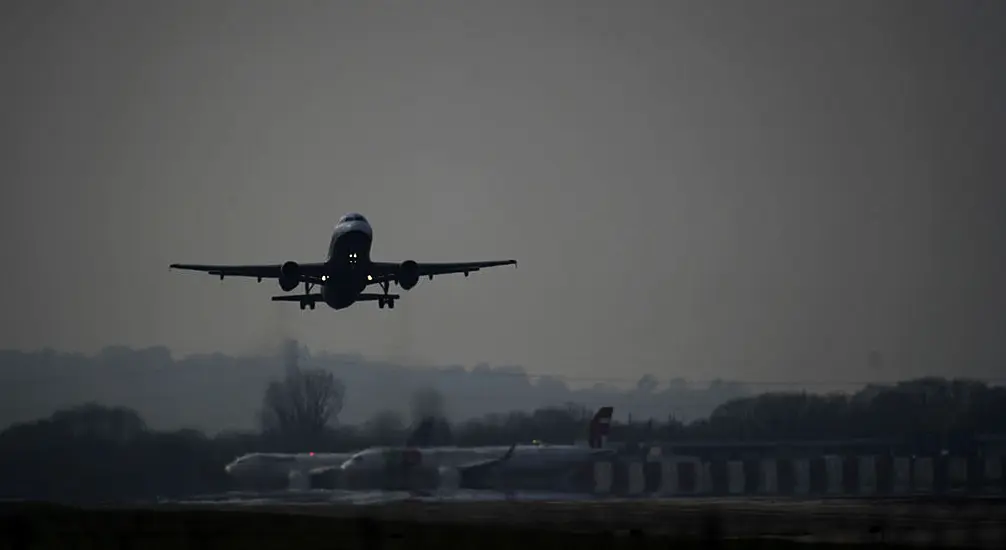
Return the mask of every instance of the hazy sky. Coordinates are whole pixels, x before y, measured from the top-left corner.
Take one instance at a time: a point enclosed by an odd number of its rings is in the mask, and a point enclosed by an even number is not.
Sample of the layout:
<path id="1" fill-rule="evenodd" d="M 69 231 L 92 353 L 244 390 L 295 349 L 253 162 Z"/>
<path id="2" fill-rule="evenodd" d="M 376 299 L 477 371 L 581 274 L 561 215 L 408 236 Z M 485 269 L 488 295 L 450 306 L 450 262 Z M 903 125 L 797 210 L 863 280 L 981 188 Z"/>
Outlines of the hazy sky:
<path id="1" fill-rule="evenodd" d="M 0 291 L 0 346 L 92 351 L 109 344 L 167 345 L 177 352 L 254 352 L 283 336 L 297 337 L 313 348 L 444 363 L 520 364 L 530 371 L 571 375 L 764 379 L 843 380 L 935 373 L 1006 377 L 1006 2 L 768 2 L 535 2 L 57 1 L 18 0 L 0 6 L 2 237 L 5 271 Z M 421 282 L 389 312 L 369 302 L 340 312 L 270 302 L 279 285 L 167 270 L 171 262 L 240 263 L 322 260 L 333 223 L 346 211 L 363 211 L 375 227 L 374 259 L 448 261 L 517 258 L 521 266 Z M 870 349 L 884 353 L 882 369 L 866 366 Z"/>

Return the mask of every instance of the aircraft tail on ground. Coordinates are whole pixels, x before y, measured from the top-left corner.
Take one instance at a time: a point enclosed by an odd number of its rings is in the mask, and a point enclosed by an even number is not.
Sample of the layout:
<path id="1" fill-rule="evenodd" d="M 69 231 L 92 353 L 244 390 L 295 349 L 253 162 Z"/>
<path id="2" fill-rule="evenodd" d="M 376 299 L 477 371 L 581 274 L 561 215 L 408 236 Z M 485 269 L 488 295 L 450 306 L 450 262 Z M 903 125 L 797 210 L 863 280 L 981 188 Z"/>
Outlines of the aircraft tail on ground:
<path id="1" fill-rule="evenodd" d="M 602 448 L 610 429 L 610 425 L 613 413 L 613 407 L 609 406 L 599 408 L 589 425 L 588 443 L 590 448 L 597 449 Z"/>

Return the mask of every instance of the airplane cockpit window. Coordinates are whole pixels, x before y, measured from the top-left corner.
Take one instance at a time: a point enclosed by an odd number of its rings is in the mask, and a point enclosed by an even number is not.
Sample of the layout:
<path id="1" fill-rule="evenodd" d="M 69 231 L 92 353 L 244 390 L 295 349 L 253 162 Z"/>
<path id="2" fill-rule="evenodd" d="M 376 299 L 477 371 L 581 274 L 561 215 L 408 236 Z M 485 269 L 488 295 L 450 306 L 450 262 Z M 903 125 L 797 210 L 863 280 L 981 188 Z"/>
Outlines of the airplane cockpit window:
<path id="1" fill-rule="evenodd" d="M 340 223 L 353 222 L 367 222 L 366 218 L 362 215 L 358 213 L 350 213 L 345 215 L 341 218 Z"/>

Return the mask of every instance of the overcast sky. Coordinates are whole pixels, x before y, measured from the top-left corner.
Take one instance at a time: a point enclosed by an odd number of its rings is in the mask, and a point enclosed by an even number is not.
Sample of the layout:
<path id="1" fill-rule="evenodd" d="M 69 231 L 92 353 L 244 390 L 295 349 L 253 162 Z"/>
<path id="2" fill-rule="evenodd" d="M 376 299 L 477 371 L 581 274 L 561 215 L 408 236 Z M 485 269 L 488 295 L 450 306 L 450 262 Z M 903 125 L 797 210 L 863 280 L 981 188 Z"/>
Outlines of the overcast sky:
<path id="1" fill-rule="evenodd" d="M 320 349 L 439 364 L 517 364 L 533 372 L 585 376 L 732 377 L 747 380 L 856 380 L 936 373 L 1006 378 L 1006 65 L 1006 3 L 997 1 L 886 2 L 571 2 L 73 1 L 18 0 L 0 6 L 2 236 L 5 272 L 0 287 L 1 347 L 94 351 L 108 344 L 166 345 L 176 352 L 256 352 L 289 335 Z M 374 257 L 381 260 L 458 261 L 518 258 L 520 265 L 421 282 L 389 312 L 367 302 L 339 312 L 270 302 L 279 285 L 167 270 L 171 262 L 240 263 L 322 260 L 335 220 L 346 211 L 362 211 L 375 227 Z M 880 350 L 884 360 L 868 365 L 869 350 Z"/>

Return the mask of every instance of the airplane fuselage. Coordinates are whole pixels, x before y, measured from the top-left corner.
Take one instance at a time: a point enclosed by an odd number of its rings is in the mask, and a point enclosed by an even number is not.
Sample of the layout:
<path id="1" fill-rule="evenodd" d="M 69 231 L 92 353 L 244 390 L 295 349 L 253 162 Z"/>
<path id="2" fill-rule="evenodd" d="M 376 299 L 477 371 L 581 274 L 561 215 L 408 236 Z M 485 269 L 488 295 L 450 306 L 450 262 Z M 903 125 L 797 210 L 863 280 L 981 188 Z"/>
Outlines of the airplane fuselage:
<path id="1" fill-rule="evenodd" d="M 278 487 L 289 483 L 293 475 L 298 474 L 302 477 L 309 476 L 312 470 L 325 467 L 335 468 L 351 457 L 353 453 L 299 453 L 295 454 L 279 453 L 251 453 L 239 457 L 225 467 L 226 473 L 238 483 L 244 485 L 274 485 Z"/>
<path id="2" fill-rule="evenodd" d="M 391 479 L 397 482 L 399 476 L 409 477 L 414 474 L 421 478 L 433 472 L 462 468 L 469 464 L 502 457 L 510 447 L 498 446 L 485 447 L 373 448 L 358 452 L 345 462 L 340 468 L 343 481 L 351 488 L 380 488 Z M 613 450 L 566 445 L 516 445 L 510 458 L 499 465 L 501 469 L 511 473 L 530 472 L 546 474 L 573 469 L 594 459 L 611 454 Z"/>
<path id="3" fill-rule="evenodd" d="M 368 286 L 371 273 L 371 249 L 373 238 L 373 232 L 369 223 L 360 216 L 359 218 L 349 215 L 337 224 L 331 236 L 326 262 L 326 273 L 321 289 L 322 298 L 328 306 L 337 310 L 348 308 L 355 303 L 357 298 Z"/>

